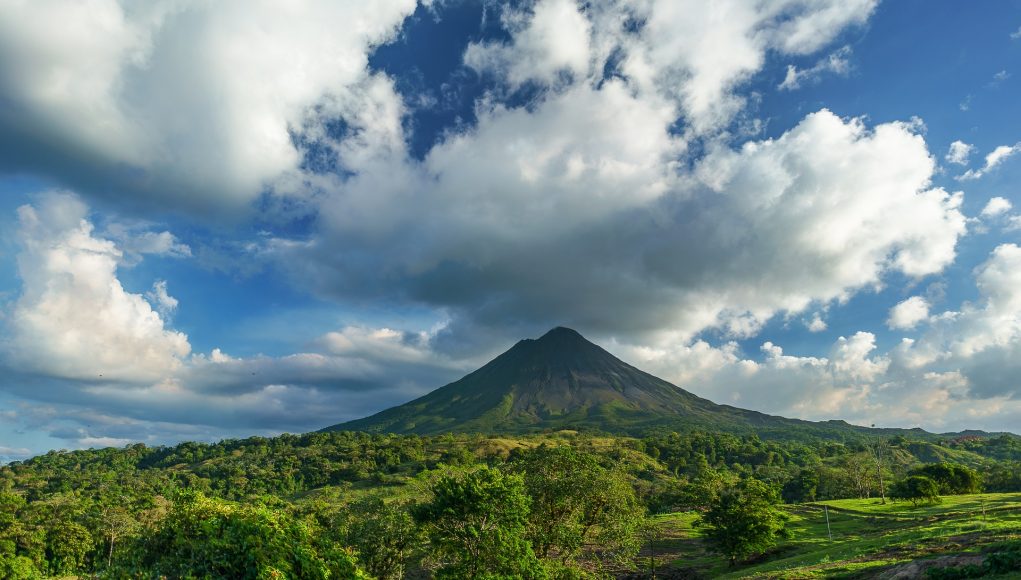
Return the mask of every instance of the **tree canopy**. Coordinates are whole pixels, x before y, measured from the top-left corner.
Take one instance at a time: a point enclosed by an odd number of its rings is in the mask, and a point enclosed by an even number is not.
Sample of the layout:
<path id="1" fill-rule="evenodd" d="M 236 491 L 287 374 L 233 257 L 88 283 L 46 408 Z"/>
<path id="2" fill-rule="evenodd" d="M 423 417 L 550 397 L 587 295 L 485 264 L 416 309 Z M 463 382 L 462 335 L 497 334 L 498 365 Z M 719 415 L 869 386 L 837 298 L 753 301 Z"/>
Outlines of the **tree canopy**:
<path id="1" fill-rule="evenodd" d="M 763 553 L 788 534 L 785 526 L 788 516 L 777 507 L 778 499 L 774 490 L 756 479 L 743 479 L 735 485 L 725 487 L 709 501 L 708 508 L 695 523 L 700 527 L 710 549 L 726 557 L 733 564 L 752 555 Z"/>

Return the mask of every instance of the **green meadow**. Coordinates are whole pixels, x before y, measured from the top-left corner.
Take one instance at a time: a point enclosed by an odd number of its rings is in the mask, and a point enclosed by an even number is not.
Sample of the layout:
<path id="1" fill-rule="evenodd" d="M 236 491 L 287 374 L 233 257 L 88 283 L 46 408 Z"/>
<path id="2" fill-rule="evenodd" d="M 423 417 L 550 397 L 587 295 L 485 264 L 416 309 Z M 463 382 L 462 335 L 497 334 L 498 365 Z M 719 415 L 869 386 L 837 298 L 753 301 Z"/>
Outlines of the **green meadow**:
<path id="1" fill-rule="evenodd" d="M 965 563 L 981 557 L 982 550 L 1001 542 L 1021 540 L 1021 493 L 990 493 L 943 497 L 939 504 L 913 506 L 910 502 L 873 499 L 846 499 L 785 506 L 790 516 L 788 527 L 792 536 L 754 562 L 730 567 L 717 556 L 706 551 L 699 530 L 692 525 L 697 515 L 693 512 L 655 516 L 655 540 L 643 552 L 646 570 L 652 565 L 648 560 L 654 555 L 659 570 L 681 569 L 700 576 L 718 578 L 873 578 L 896 566 L 915 561 L 962 555 L 960 562 Z M 1018 572 L 1012 576 L 986 576 L 991 577 L 1020 577 Z"/>

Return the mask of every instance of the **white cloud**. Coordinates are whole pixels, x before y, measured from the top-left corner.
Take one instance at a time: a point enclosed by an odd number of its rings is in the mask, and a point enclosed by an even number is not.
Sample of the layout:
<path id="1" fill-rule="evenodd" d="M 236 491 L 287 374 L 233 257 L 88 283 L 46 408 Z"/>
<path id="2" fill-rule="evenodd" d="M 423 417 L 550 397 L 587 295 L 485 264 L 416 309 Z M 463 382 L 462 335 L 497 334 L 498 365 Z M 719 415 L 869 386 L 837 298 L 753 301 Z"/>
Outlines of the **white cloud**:
<path id="1" fill-rule="evenodd" d="M 449 131 L 421 161 L 408 158 L 404 105 L 391 79 L 365 69 L 370 47 L 391 39 L 414 3 L 271 3 L 162 4 L 143 9 L 107 1 L 72 17 L 52 18 L 78 9 L 54 0 L 21 5 L 0 15 L 0 96 L 14 105 L 0 120 L 7 133 L 62 145 L 52 152 L 67 177 L 134 191 L 167 206 L 243 205 L 270 188 L 269 204 L 294 202 L 315 216 L 315 231 L 299 240 L 268 236 L 251 253 L 273 260 L 320 295 L 432 307 L 450 315 L 450 326 L 430 334 L 351 326 L 320 336 L 303 352 L 282 356 L 189 355 L 187 336 L 166 328 L 165 317 L 177 304 L 158 281 L 146 300 L 123 290 L 115 272 L 129 254 L 187 257 L 192 248 L 169 232 L 148 226 L 120 236 L 93 232 L 82 208 L 51 207 L 46 222 L 66 224 L 25 238 L 51 241 L 67 258 L 56 266 L 26 268 L 20 312 L 42 313 L 43 295 L 60 296 L 60 307 L 18 322 L 25 350 L 18 360 L 33 371 L 81 380 L 32 393 L 60 409 L 54 421 L 77 441 L 121 440 L 155 432 L 195 435 L 211 424 L 229 429 L 307 429 L 370 412 L 433 388 L 467 368 L 446 340 L 490 345 L 552 319 L 629 340 L 669 334 L 632 350 L 654 370 L 657 364 L 725 401 L 814 418 L 892 416 L 883 406 L 935 384 L 931 404 L 948 406 L 976 380 L 968 369 L 927 368 L 953 350 L 933 338 L 878 355 L 875 336 L 861 332 L 839 340 L 825 356 L 798 358 L 767 342 L 760 361 L 746 359 L 734 342 L 718 348 L 691 338 L 709 327 L 735 337 L 752 336 L 776 313 L 798 314 L 882 285 L 891 272 L 921 279 L 950 265 L 965 227 L 960 196 L 931 186 L 935 163 L 915 122 L 873 126 L 819 110 L 777 138 L 733 145 L 727 132 L 746 105 L 739 88 L 762 68 L 769 54 L 810 56 L 873 13 L 875 0 L 846 1 L 577 3 L 566 0 L 542 0 L 531 11 L 505 13 L 510 42 L 470 45 L 464 62 L 503 81 L 503 91 L 533 82 L 543 86 L 525 107 L 512 107 L 497 90 L 476 102 L 477 125 Z M 290 142 L 290 132 L 318 146 L 343 169 L 344 178 L 298 171 L 301 149 Z M 100 335 L 94 345 L 64 344 L 61 333 L 95 325 Z M 977 306 L 943 317 L 941 324 L 981 318 Z M 908 361 L 925 372 L 916 384 L 901 379 Z M 340 118 L 351 131 L 330 136 L 323 122 Z M 70 405 L 108 410 L 105 418 L 69 412 Z M 102 357 L 122 357 L 123 371 L 112 375 Z M 831 69 L 845 61 L 839 51 L 819 63 Z M 58 20 L 66 30 L 63 39 L 47 32 Z M 822 331 L 826 324 L 816 312 L 808 328 Z M 97 155 L 80 164 L 83 148 Z"/>
<path id="2" fill-rule="evenodd" d="M 160 316 L 142 296 L 125 291 L 115 273 L 123 254 L 111 241 L 94 237 L 92 224 L 87 220 L 87 208 L 74 196 L 64 193 L 51 193 L 41 197 L 37 204 L 19 207 L 21 253 L 18 257 L 18 270 L 24 286 L 8 322 L 11 334 L 5 348 L 17 367 L 49 375 L 88 380 L 143 380 L 157 378 L 178 368 L 191 349 L 187 337 L 182 333 L 166 329 Z"/>
<path id="3" fill-rule="evenodd" d="M 743 98 L 734 93 L 734 89 L 762 67 L 766 51 L 772 50 L 781 54 L 800 55 L 810 54 L 822 48 L 848 26 L 865 22 L 877 4 L 872 0 L 808 3 L 797 1 L 757 5 L 738 1 L 707 3 L 694 0 L 681 2 L 660 0 L 634 8 L 634 18 L 645 23 L 640 36 L 624 35 L 620 45 L 626 51 L 621 70 L 643 91 L 658 91 L 679 101 L 693 133 L 704 133 L 727 123 L 744 104 Z"/>
<path id="4" fill-rule="evenodd" d="M 1003 162 L 1008 158 L 1021 151 L 1021 141 L 1011 146 L 998 146 L 984 158 L 986 162 L 984 169 L 987 171 L 997 166 Z"/>
<path id="5" fill-rule="evenodd" d="M 1018 30 L 1010 34 L 1010 39 L 1015 40 L 1021 38 L 1021 27 L 1019 27 Z"/>
<path id="6" fill-rule="evenodd" d="M 734 90 L 762 67 L 768 52 L 790 55 L 806 55 L 818 51 L 849 26 L 865 22 L 877 3 L 873 0 L 807 2 L 792 0 L 758 5 L 732 0 L 710 4 L 693 0 L 632 3 L 605 2 L 586 4 L 583 10 L 574 0 L 543 0 L 531 10 L 504 12 L 504 23 L 512 37 L 509 43 L 476 43 L 469 46 L 463 60 L 473 69 L 494 73 L 513 89 L 530 80 L 554 87 L 569 83 L 599 86 L 606 71 L 623 80 L 639 99 L 654 99 L 672 103 L 683 118 L 688 136 L 712 133 L 727 125 L 741 109 L 745 101 Z M 840 49 L 822 67 L 837 73 L 845 69 L 847 49 Z"/>
<path id="7" fill-rule="evenodd" d="M 191 354 L 187 336 L 166 327 L 167 317 L 178 308 L 178 301 L 168 293 L 166 280 L 157 280 L 145 297 L 125 291 L 116 273 L 123 254 L 115 242 L 96 236 L 85 205 L 71 193 L 50 193 L 19 209 L 19 272 L 24 287 L 5 325 L 0 361 L 5 377 L 0 388 L 37 410 L 9 415 L 12 421 L 27 424 L 73 442 L 75 446 L 103 445 L 156 437 L 158 443 L 175 433 L 253 431 L 262 433 L 301 430 L 351 419 L 406 400 L 455 378 L 478 360 L 453 360 L 433 350 L 435 331 L 411 333 L 386 328 L 346 327 L 313 340 L 308 351 L 277 357 L 264 356 L 232 357 L 215 348 L 209 355 Z"/>
<path id="8" fill-rule="evenodd" d="M 975 428 L 1016 431 L 1021 417 L 1021 389 L 1016 378 L 1021 375 L 1021 271 L 1021 246 L 1003 243 L 974 272 L 979 297 L 973 302 L 966 302 L 957 310 L 930 315 L 930 303 L 918 296 L 910 298 L 891 309 L 891 328 L 907 328 L 927 319 L 927 326 L 917 339 L 906 338 L 885 353 L 877 352 L 875 335 L 864 331 L 836 341 L 825 356 L 800 356 L 787 354 L 781 346 L 767 341 L 761 346 L 761 361 L 745 356 L 734 342 L 715 347 L 701 340 L 690 343 L 673 334 L 658 335 L 638 347 L 625 342 L 610 343 L 610 350 L 641 367 L 709 399 L 786 416 L 818 420 L 842 418 L 858 424 L 904 427 L 917 425 L 930 430 L 955 430 Z"/>
<path id="9" fill-rule="evenodd" d="M 817 420 L 844 417 L 858 421 L 873 408 L 874 383 L 879 382 L 890 367 L 890 358 L 875 355 L 875 337 L 871 333 L 859 332 L 849 337 L 840 337 L 832 346 L 826 357 L 800 357 L 786 354 L 783 348 L 771 342 L 766 342 L 761 345 L 762 361 L 757 361 L 743 357 L 733 344 L 717 349 L 703 343 L 697 348 L 685 347 L 664 349 L 662 356 L 647 358 L 640 367 L 672 381 L 682 387 L 715 401 L 787 416 Z"/>
<path id="10" fill-rule="evenodd" d="M 824 331 L 828 328 L 827 324 L 821 317 L 820 313 L 815 313 L 812 319 L 806 326 L 809 331 L 815 333 Z"/>
<path id="11" fill-rule="evenodd" d="M 955 178 L 959 180 L 974 180 L 980 178 L 1001 164 L 1016 153 L 1021 152 L 1021 141 L 1011 146 L 1003 145 L 997 147 L 985 157 L 985 164 L 981 169 L 975 170 L 969 170 Z"/>
<path id="12" fill-rule="evenodd" d="M 959 140 L 955 140 L 950 146 L 945 158 L 947 162 L 959 165 L 967 165 L 969 156 L 971 155 L 975 148 L 974 146 Z"/>
<path id="13" fill-rule="evenodd" d="M 692 335 L 708 327 L 721 328 L 735 336 L 749 336 L 776 312 L 799 313 L 812 304 L 844 299 L 861 289 L 878 285 L 887 271 L 919 277 L 940 271 L 954 259 L 956 240 L 966 231 L 960 196 L 929 186 L 935 165 L 921 137 L 906 123 L 882 124 L 870 130 L 859 120 L 842 120 L 828 111 L 815 112 L 778 139 L 749 142 L 737 150 L 717 145 L 694 167 L 694 174 L 679 174 L 672 160 L 682 145 L 668 135 L 669 108 L 655 108 L 629 94 L 620 83 L 609 81 L 599 90 L 579 86 L 550 98 L 530 110 L 496 108 L 482 113 L 476 131 L 452 136 L 432 151 L 422 166 L 383 164 L 367 167 L 335 194 L 322 197 L 321 234 L 311 241 L 271 240 L 264 253 L 294 277 L 308 282 L 322 294 L 343 299 L 368 295 L 430 304 L 452 312 L 452 332 L 463 324 L 492 326 L 525 325 L 553 319 L 597 332 L 623 328 L 639 334 L 668 326 Z"/>
<path id="14" fill-rule="evenodd" d="M 846 76 L 850 70 L 850 60 L 851 50 L 850 46 L 845 46 L 825 57 L 809 68 L 800 70 L 794 65 L 788 65 L 784 80 L 776 87 L 780 90 L 797 90 L 806 82 L 818 83 L 825 74 L 830 73 L 840 76 Z"/>
<path id="15" fill-rule="evenodd" d="M 949 350 L 957 355 L 968 356 L 992 347 L 1004 347 L 1012 345 L 1021 337 L 1021 248 L 1013 244 L 1002 244 L 994 249 L 988 260 L 976 269 L 976 282 L 981 298 L 977 303 L 965 305 L 960 312 L 944 315 L 945 324 L 956 329 L 955 333 L 946 337 L 950 344 Z"/>
<path id="16" fill-rule="evenodd" d="M 762 359 L 758 361 L 745 357 L 732 342 L 716 348 L 700 341 L 690 345 L 639 348 L 616 344 L 610 349 L 640 367 L 711 400 L 784 416 L 814 420 L 844 419 L 856 424 L 901 427 L 919 426 L 934 431 L 970 429 L 980 424 L 991 430 L 1016 430 L 1017 421 L 1021 419 L 1021 401 L 1002 392 L 983 392 L 979 376 L 966 369 L 948 371 L 946 364 L 914 360 L 914 341 L 908 339 L 885 354 L 877 353 L 875 336 L 868 332 L 858 332 L 850 336 L 838 338 L 825 356 L 800 356 L 787 354 L 781 346 L 766 341 L 761 347 Z M 646 353 L 644 357 L 635 356 L 638 351 Z"/>
<path id="17" fill-rule="evenodd" d="M 164 0 L 143 4 L 114 0 L 102 0 L 85 4 L 71 0 L 5 3 L 0 10 L 0 97 L 5 104 L 0 115 L 0 135 L 16 143 L 14 151 L 44 151 L 31 159 L 19 160 L 62 177 L 98 195 L 118 195 L 126 190 L 138 200 L 175 208 L 236 209 L 246 205 L 288 173 L 297 170 L 302 153 L 292 144 L 291 133 L 314 121 L 315 108 L 335 105 L 334 98 L 368 81 L 367 59 L 372 47 L 393 38 L 402 22 L 415 8 L 415 0 L 384 0 L 371 2 L 302 0 L 284 5 L 268 1 L 195 2 Z"/>
<path id="18" fill-rule="evenodd" d="M 591 59 L 589 41 L 591 25 L 574 0 L 541 0 L 532 7 L 531 13 L 509 9 L 503 13 L 504 24 L 511 32 L 514 41 L 508 45 L 492 42 L 470 44 L 464 54 L 464 63 L 478 71 L 491 71 L 506 79 L 514 89 L 531 79 L 548 84 L 555 84 L 559 73 L 564 72 L 579 76 L 587 75 Z"/>
<path id="19" fill-rule="evenodd" d="M 153 229 L 152 225 L 144 222 L 134 223 L 115 223 L 107 224 L 103 232 L 103 236 L 116 242 L 124 255 L 123 260 L 125 266 L 132 266 L 138 263 L 147 255 L 175 258 L 190 258 L 192 254 L 191 247 L 169 231 L 157 231 Z"/>
<path id="20" fill-rule="evenodd" d="M 168 319 L 176 309 L 179 303 L 177 299 L 169 295 L 167 291 L 167 282 L 164 280 L 159 280 L 154 283 L 152 288 L 145 296 L 155 307 L 164 320 Z"/>
<path id="21" fill-rule="evenodd" d="M 921 322 L 925 321 L 929 316 L 929 310 L 930 306 L 924 297 L 917 296 L 913 296 L 899 303 L 890 310 L 889 317 L 886 324 L 890 329 L 897 330 L 909 330 L 914 328 Z"/>
<path id="22" fill-rule="evenodd" d="M 30 449 L 22 447 L 18 447 L 0 446 L 0 465 L 8 461 L 15 461 L 23 459 L 33 455 L 32 451 Z"/>
<path id="23" fill-rule="evenodd" d="M 990 199 L 981 211 L 981 216 L 988 218 L 999 216 L 1004 214 L 1012 209 L 1012 203 L 1005 198 L 996 196 Z"/>
<path id="24" fill-rule="evenodd" d="M 389 328 L 371 328 L 350 326 L 338 331 L 332 331 L 321 337 L 318 342 L 325 352 L 335 356 L 358 357 L 379 361 L 411 363 L 426 363 L 436 358 L 430 350 L 431 334 L 423 332 L 413 334 Z"/>

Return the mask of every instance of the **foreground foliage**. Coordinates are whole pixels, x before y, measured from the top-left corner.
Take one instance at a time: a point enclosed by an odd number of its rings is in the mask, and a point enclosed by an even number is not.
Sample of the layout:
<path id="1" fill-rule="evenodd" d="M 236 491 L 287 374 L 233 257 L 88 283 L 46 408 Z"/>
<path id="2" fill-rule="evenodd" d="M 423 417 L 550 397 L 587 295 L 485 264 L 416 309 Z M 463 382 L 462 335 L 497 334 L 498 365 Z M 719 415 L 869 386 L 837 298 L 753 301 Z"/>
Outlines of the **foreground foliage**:
<path id="1" fill-rule="evenodd" d="M 166 516 L 136 539 L 123 556 L 124 564 L 114 570 L 158 578 L 208 577 L 245 579 L 268 578 L 324 579 L 331 578 L 367 578 L 358 568 L 351 553 L 339 547 L 323 543 L 315 522 L 261 506 L 249 506 L 207 498 L 200 493 L 184 493 L 176 499 Z"/>
<path id="2" fill-rule="evenodd" d="M 414 518 L 426 527 L 430 543 L 430 551 L 440 564 L 437 570 L 436 578 L 495 578 L 514 577 L 533 578 L 541 576 L 540 564 L 525 536 L 530 500 L 525 493 L 523 481 L 519 476 L 504 475 L 499 470 L 487 467 L 481 467 L 460 476 L 443 476 L 433 488 L 433 498 L 414 510 Z"/>
<path id="3" fill-rule="evenodd" d="M 0 578 L 30 578 L 65 575 L 120 577 L 192 577 L 399 578 L 409 575 L 458 575 L 464 570 L 523 577 L 599 577 L 621 573 L 648 562 L 638 549 L 649 544 L 646 514 L 687 511 L 709 517 L 693 538 L 701 545 L 728 546 L 711 522 L 714 498 L 719 514 L 751 512 L 742 539 L 763 528 L 776 539 L 781 510 L 796 514 L 798 506 L 777 507 L 780 492 L 788 503 L 809 506 L 815 501 L 877 495 L 880 474 L 887 489 L 914 476 L 932 479 L 946 505 L 957 492 L 980 486 L 991 491 L 1021 490 L 1017 468 L 1021 447 L 1015 437 L 969 437 L 939 442 L 891 438 L 878 469 L 864 440 L 777 440 L 704 432 L 652 434 L 642 439 L 567 432 L 519 437 L 445 435 L 432 437 L 327 433 L 151 448 L 144 446 L 69 452 L 59 451 L 0 467 Z M 735 561 L 767 549 L 768 540 L 719 549 Z M 476 522 L 468 536 L 455 535 L 454 516 Z"/>

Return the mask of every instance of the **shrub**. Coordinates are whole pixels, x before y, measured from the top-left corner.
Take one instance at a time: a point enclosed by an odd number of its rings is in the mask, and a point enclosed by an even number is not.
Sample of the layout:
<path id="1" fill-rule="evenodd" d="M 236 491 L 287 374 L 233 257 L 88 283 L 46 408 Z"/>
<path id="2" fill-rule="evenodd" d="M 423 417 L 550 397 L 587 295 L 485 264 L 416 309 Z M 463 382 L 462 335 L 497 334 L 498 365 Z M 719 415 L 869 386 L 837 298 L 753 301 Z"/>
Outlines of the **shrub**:
<path id="1" fill-rule="evenodd" d="M 920 503 L 939 503 L 941 500 L 937 483 L 929 477 L 920 475 L 912 475 L 898 482 L 890 489 L 890 496 L 895 499 L 902 499 L 911 501 L 912 504 L 917 506 Z"/>

